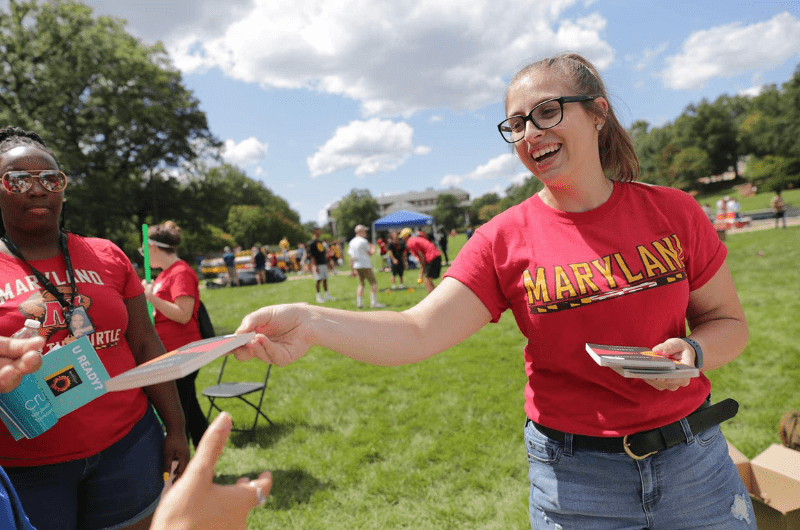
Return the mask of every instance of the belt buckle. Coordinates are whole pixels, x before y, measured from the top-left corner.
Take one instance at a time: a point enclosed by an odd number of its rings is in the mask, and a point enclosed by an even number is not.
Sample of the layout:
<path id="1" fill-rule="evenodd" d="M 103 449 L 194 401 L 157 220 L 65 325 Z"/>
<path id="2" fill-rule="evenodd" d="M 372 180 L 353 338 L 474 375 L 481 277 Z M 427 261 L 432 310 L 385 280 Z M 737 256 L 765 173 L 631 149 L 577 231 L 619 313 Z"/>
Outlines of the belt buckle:
<path id="1" fill-rule="evenodd" d="M 632 452 L 630 448 L 630 445 L 627 440 L 628 439 L 628 435 L 623 436 L 623 444 L 624 452 L 630 457 L 635 460 L 642 460 L 648 457 L 657 453 L 659 451 L 653 451 L 642 456 L 637 455 Z"/>

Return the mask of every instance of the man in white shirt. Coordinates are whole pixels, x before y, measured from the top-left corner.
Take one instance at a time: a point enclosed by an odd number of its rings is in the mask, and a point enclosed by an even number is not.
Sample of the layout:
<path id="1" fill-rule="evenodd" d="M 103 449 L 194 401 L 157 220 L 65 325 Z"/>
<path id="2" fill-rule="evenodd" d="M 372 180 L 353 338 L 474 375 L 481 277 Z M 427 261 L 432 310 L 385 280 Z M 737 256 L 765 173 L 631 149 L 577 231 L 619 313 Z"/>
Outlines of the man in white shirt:
<path id="1" fill-rule="evenodd" d="M 348 253 L 350 257 L 351 269 L 351 276 L 358 277 L 359 283 L 357 290 L 357 306 L 359 309 L 363 307 L 363 295 L 365 278 L 371 285 L 370 302 L 370 308 L 381 308 L 386 306 L 377 302 L 377 283 L 373 271 L 371 257 L 375 251 L 374 247 L 366 239 L 367 231 L 367 227 L 363 225 L 357 225 L 355 229 L 356 236 L 349 242 Z"/>

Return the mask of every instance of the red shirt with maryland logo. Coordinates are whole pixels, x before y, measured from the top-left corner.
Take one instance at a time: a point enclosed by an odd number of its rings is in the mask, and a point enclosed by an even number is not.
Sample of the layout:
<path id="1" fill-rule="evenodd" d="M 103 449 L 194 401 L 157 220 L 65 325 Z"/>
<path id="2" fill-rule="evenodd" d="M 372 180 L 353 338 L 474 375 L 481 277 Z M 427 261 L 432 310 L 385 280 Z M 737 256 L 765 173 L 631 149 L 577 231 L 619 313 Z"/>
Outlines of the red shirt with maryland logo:
<path id="1" fill-rule="evenodd" d="M 111 377 L 133 368 L 135 361 L 125 337 L 128 319 L 125 301 L 144 293 L 140 281 L 126 255 L 110 241 L 69 234 L 68 247 L 75 275 L 80 305 L 86 309 L 95 329 L 88 337 Z M 140 388 L 124 391 L 107 393 L 84 406 L 58 419 L 55 426 L 35 438 L 15 441 L 6 428 L 0 424 L 0 466 L 31 466 L 63 462 L 88 457 L 108 447 L 126 435 L 145 412 L 149 402 Z M 47 337 L 44 353 L 62 345 L 68 334 L 60 304 L 39 282 L 22 261 L 0 253 L 0 335 L 8 336 L 22 327 L 27 317 L 41 321 L 40 333 Z M 64 257 L 60 254 L 54 258 L 29 262 L 67 296 L 71 291 L 66 275 Z"/>
<path id="2" fill-rule="evenodd" d="M 154 322 L 156 330 L 163 344 L 167 351 L 172 351 L 191 342 L 201 339 L 197 318 L 200 302 L 199 283 L 197 275 L 185 261 L 178 260 L 159 274 L 154 282 L 154 291 L 155 296 L 173 303 L 179 296 L 189 296 L 194 298 L 194 306 L 192 312 L 192 317 L 187 323 L 183 324 L 170 319 L 154 308 Z"/>
<path id="3" fill-rule="evenodd" d="M 535 196 L 500 214 L 476 231 L 445 274 L 463 283 L 475 293 L 489 310 L 495 323 L 509 307 L 528 342 L 524 351 L 527 378 L 525 410 L 530 420 L 565 432 L 598 436 L 619 436 L 668 424 L 693 412 L 710 393 L 710 381 L 703 375 L 675 392 L 657 390 L 641 380 L 627 379 L 608 368 L 598 366 L 586 352 L 585 343 L 652 347 L 671 337 L 685 337 L 689 293 L 708 282 L 724 263 L 727 251 L 696 200 L 680 190 L 642 184 L 617 182 L 609 201 L 592 210 L 573 214 L 552 209 Z"/>

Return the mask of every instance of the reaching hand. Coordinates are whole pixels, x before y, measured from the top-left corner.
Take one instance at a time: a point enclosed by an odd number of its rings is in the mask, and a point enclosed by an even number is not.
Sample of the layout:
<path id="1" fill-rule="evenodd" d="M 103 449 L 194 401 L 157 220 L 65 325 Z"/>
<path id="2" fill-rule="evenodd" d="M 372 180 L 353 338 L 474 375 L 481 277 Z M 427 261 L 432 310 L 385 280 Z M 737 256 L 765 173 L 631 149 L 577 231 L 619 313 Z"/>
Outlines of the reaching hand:
<path id="1" fill-rule="evenodd" d="M 41 365 L 41 356 L 38 352 L 44 345 L 45 340 L 41 337 L 26 339 L 13 339 L 5 337 L 0 337 L 0 393 L 6 393 L 18 387 L 24 375 L 37 371 Z"/>
<path id="2" fill-rule="evenodd" d="M 242 478 L 234 485 L 223 486 L 212 483 L 215 465 L 231 432 L 232 422 L 229 414 L 222 412 L 211 424 L 202 438 L 193 457 L 180 480 L 166 492 L 155 513 L 149 530 L 196 530 L 203 529 L 226 530 L 244 530 L 247 525 L 247 514 L 254 508 L 264 504 L 272 486 L 272 477 L 268 471 L 262 472 L 257 480 Z"/>
<path id="3" fill-rule="evenodd" d="M 312 344 L 312 332 L 307 320 L 310 316 L 304 311 L 309 305 L 300 303 L 264 307 L 245 316 L 236 333 L 256 332 L 256 336 L 250 342 L 234 351 L 236 358 L 241 361 L 249 360 L 255 356 L 265 362 L 275 364 L 279 366 L 285 366 L 303 356 L 308 350 Z"/>
<path id="4" fill-rule="evenodd" d="M 672 338 L 652 348 L 653 352 L 672 359 L 680 363 L 691 367 L 695 367 L 695 354 L 694 349 L 681 339 L 676 338 Z M 658 390 L 666 390 L 675 391 L 682 387 L 688 386 L 692 382 L 692 378 L 683 378 L 679 379 L 645 379 L 643 380 Z"/>

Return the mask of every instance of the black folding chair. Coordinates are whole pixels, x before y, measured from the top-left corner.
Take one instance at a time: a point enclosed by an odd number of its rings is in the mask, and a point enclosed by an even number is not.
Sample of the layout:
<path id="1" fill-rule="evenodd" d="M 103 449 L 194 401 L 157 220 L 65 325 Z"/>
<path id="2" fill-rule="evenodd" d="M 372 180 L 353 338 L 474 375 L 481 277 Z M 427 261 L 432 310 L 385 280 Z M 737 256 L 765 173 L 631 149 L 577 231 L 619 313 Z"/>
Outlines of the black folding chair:
<path id="1" fill-rule="evenodd" d="M 260 416 L 263 417 L 270 425 L 274 424 L 261 409 L 272 366 L 268 365 L 263 382 L 222 382 L 223 374 L 229 356 L 225 356 L 220 369 L 218 380 L 216 385 L 203 389 L 202 394 L 208 398 L 210 403 L 209 409 L 207 415 L 207 420 L 210 420 L 210 416 L 213 408 L 222 413 L 222 409 L 214 402 L 218 399 L 236 398 L 242 401 L 255 410 L 255 416 L 253 424 L 250 429 L 240 429 L 234 428 L 233 431 L 248 432 L 252 435 L 256 428 Z M 259 392 L 258 403 L 248 400 L 245 396 Z"/>

